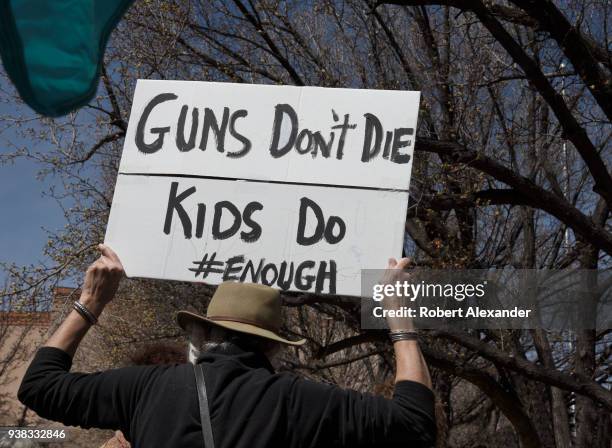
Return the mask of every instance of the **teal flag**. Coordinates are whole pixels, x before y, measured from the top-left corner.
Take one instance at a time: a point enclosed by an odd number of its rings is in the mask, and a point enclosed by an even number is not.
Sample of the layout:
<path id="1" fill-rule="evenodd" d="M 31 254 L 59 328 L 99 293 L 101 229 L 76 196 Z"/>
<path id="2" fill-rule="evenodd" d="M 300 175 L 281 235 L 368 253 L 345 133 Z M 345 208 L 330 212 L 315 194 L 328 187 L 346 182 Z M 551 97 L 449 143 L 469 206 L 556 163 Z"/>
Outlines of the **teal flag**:
<path id="1" fill-rule="evenodd" d="M 133 0 L 0 0 L 0 53 L 6 71 L 24 101 L 38 113 L 49 116 L 60 116 L 88 103 L 96 91 L 106 44 L 111 33 Z"/>

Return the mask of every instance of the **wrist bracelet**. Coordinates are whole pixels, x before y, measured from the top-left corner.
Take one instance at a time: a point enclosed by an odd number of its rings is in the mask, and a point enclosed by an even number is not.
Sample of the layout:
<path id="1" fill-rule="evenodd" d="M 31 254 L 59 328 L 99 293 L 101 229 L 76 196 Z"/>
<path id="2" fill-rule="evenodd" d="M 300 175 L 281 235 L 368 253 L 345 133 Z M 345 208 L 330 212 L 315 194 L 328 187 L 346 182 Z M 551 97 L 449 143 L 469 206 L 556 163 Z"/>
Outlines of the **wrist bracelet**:
<path id="1" fill-rule="evenodd" d="M 393 330 L 389 332 L 389 337 L 392 342 L 407 340 L 418 340 L 418 335 L 417 331 L 413 330 Z"/>
<path id="2" fill-rule="evenodd" d="M 85 306 L 78 301 L 73 302 L 73 308 L 87 321 L 92 325 L 96 325 L 98 321 L 94 314 L 89 311 Z"/>

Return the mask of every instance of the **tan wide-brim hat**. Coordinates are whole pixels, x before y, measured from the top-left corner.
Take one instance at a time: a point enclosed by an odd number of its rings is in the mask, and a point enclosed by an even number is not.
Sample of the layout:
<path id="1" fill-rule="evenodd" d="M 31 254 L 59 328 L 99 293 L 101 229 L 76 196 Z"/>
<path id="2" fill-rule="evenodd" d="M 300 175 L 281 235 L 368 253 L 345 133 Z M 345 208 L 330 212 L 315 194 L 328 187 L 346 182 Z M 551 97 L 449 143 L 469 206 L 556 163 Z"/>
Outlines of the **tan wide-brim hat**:
<path id="1" fill-rule="evenodd" d="M 213 325 L 243 333 L 254 335 L 290 345 L 301 345 L 305 343 L 305 339 L 293 341 L 282 337 L 279 333 L 282 322 L 280 294 L 278 290 L 264 285 L 248 283 L 224 282 L 218 286 L 209 304 L 206 316 L 187 311 L 179 311 L 177 315 L 177 323 L 184 331 L 194 322 Z"/>

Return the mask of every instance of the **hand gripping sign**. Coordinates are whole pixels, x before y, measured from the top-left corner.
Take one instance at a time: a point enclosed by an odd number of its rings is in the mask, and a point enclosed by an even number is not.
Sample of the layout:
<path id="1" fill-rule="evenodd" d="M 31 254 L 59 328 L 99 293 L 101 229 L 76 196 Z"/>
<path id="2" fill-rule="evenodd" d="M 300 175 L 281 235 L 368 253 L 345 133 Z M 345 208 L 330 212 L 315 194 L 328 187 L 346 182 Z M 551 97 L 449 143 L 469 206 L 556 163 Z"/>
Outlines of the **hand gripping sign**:
<path id="1" fill-rule="evenodd" d="M 342 89 L 201 82 L 140 80 L 137 84 L 105 241 L 117 251 L 129 276 L 217 283 L 227 280 L 262 283 L 282 289 L 360 296 L 360 270 L 384 266 L 389 256 L 401 257 L 420 92 Z"/>

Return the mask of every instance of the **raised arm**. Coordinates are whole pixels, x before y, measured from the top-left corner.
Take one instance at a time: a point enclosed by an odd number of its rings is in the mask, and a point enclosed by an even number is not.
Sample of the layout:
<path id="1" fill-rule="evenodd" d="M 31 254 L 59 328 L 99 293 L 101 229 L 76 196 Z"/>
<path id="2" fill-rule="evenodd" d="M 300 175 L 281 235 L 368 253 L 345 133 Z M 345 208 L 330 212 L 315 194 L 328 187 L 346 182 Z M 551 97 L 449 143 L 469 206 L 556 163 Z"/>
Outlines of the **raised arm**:
<path id="1" fill-rule="evenodd" d="M 395 382 L 406 380 L 418 382 L 431 389 L 432 387 L 429 371 L 418 344 L 418 340 L 401 340 L 393 343 L 396 363 L 396 371 Z M 403 271 L 410 265 L 411 261 L 409 258 L 403 258 L 397 261 L 393 258 L 389 260 L 386 277 L 387 281 L 393 281 L 400 278 Z M 387 322 L 391 331 L 414 331 L 414 326 L 412 320 L 408 317 L 387 317 Z M 387 309 L 399 306 L 399 303 L 395 302 L 393 297 L 383 299 Z"/>
<path id="2" fill-rule="evenodd" d="M 295 437 L 295 441 L 309 441 L 304 446 L 312 447 L 325 446 L 379 447 L 429 447 L 435 443 L 436 433 L 434 399 L 429 372 L 416 340 L 403 340 L 393 343 L 396 362 L 395 389 L 391 399 L 304 380 L 294 380 L 287 394 L 289 421 L 297 423 L 288 429 L 289 438 Z M 411 261 L 405 258 L 398 261 L 390 258 L 384 282 L 393 282 L 402 278 L 401 274 Z M 394 318 L 387 321 L 391 330 L 415 331 L 411 319 Z M 388 309 L 399 306 L 399 302 L 392 297 L 390 301 L 383 302 L 383 306 Z"/>
<path id="3" fill-rule="evenodd" d="M 24 376 L 18 394 L 20 401 L 43 417 L 69 425 L 115 429 L 120 429 L 128 435 L 130 418 L 139 398 L 139 392 L 154 374 L 154 369 L 147 367 L 133 367 L 89 374 L 69 372 L 72 364 L 72 358 L 79 344 L 91 325 L 89 321 L 74 309 L 41 349 L 39 349 Z M 115 295 L 123 270 L 122 266 L 116 254 L 108 247 L 99 245 L 101 256 L 87 270 L 79 302 L 96 318 Z"/>

